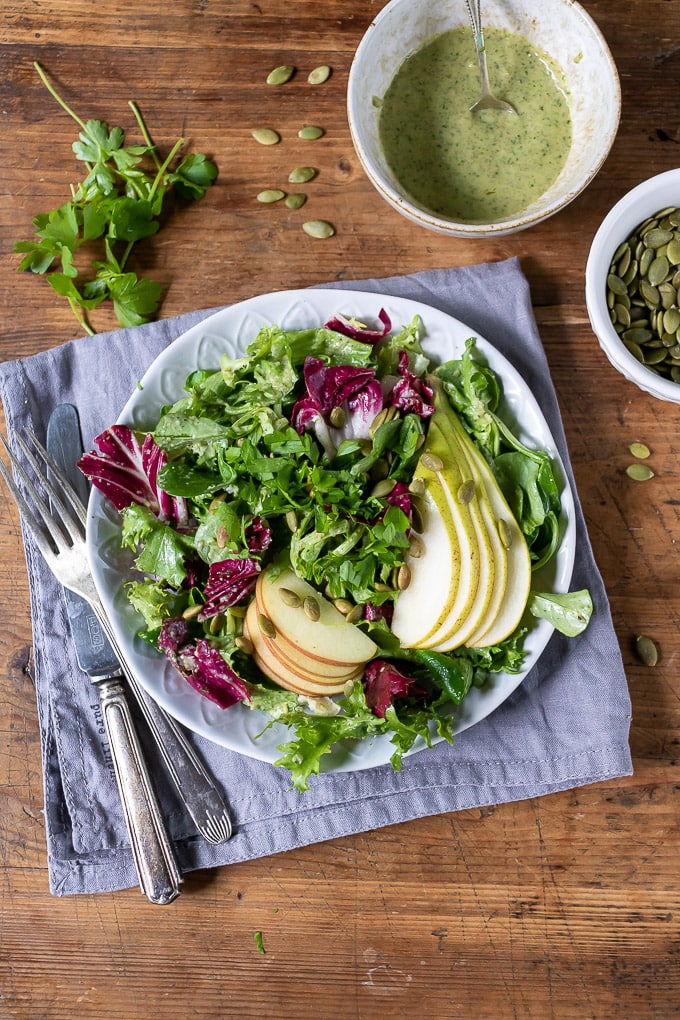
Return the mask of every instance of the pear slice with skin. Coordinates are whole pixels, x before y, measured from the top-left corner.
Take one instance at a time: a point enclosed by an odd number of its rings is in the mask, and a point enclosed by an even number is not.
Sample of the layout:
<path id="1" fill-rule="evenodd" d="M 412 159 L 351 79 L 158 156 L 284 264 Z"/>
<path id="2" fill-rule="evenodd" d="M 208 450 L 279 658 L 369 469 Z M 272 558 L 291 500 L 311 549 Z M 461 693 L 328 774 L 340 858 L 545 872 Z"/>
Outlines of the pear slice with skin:
<path id="1" fill-rule="evenodd" d="M 421 456 L 414 475 L 425 482 L 426 489 L 421 502 L 422 530 L 420 534 L 423 553 L 418 557 L 406 556 L 406 562 L 411 571 L 411 583 L 398 595 L 390 628 L 404 647 L 425 647 L 431 637 L 450 621 L 464 622 L 477 592 L 478 538 L 467 506 L 449 503 L 437 472 L 429 468 Z M 429 429 L 426 451 L 441 459 L 448 456 L 438 431 Z M 460 484 L 464 481 L 455 463 L 450 469 Z"/>
<path id="2" fill-rule="evenodd" d="M 499 541 L 499 550 L 494 549 L 480 504 L 480 488 L 470 468 L 465 449 L 457 434 L 446 426 L 445 415 L 434 413 L 428 432 L 428 448 L 439 457 L 444 466 L 437 476 L 452 512 L 458 507 L 466 510 L 476 536 L 477 556 L 471 567 L 477 572 L 477 584 L 466 612 L 461 618 L 451 611 L 442 626 L 427 638 L 421 647 L 441 652 L 449 651 L 466 643 L 485 620 L 495 589 L 497 569 L 495 553 L 504 551 Z M 460 496 L 461 484 L 472 481 L 474 487 L 471 495 L 468 491 L 466 502 L 461 503 Z M 458 470 L 451 470 L 454 464 Z"/>
<path id="3" fill-rule="evenodd" d="M 495 535 L 501 540 L 507 563 L 505 587 L 502 597 L 494 612 L 493 607 L 496 599 L 492 597 L 487 615 L 478 628 L 465 642 L 470 647 L 492 647 L 508 637 L 518 626 L 524 613 L 531 588 L 531 563 L 529 551 L 525 538 L 487 462 L 468 435 L 442 389 L 439 380 L 430 380 L 435 390 L 435 406 L 442 411 L 437 417 L 438 424 L 444 434 L 450 438 L 457 437 L 459 444 L 464 448 L 466 457 L 483 496 L 482 505 L 487 504 L 486 513 L 490 537 L 495 547 Z M 503 521 L 503 539 L 499 533 L 499 521 Z"/>

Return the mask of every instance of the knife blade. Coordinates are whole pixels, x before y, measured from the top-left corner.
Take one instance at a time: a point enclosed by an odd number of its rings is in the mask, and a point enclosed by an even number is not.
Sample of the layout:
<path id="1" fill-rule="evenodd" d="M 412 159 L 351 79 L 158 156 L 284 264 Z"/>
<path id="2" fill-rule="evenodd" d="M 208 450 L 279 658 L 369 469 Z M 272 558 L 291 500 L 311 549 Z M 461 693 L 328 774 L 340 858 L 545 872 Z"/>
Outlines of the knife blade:
<path id="1" fill-rule="evenodd" d="M 126 696 L 121 665 L 97 618 L 94 608 L 78 595 L 64 587 L 66 607 L 79 665 L 98 689 L 104 723 L 134 860 L 141 888 L 151 903 L 162 905 L 170 904 L 179 895 L 182 877 L 143 754 Z M 47 450 L 58 468 L 71 479 L 75 489 L 81 486 L 74 474 L 78 451 L 80 433 L 77 411 L 70 405 L 60 405 L 50 418 L 47 433 Z"/>
<path id="2" fill-rule="evenodd" d="M 139 705 L 173 782 L 196 826 L 205 839 L 214 844 L 225 843 L 233 834 L 228 808 L 214 782 L 179 726 L 146 691 L 128 667 L 121 650 L 113 648 L 90 606 L 71 592 L 67 592 L 67 605 L 72 624 L 81 667 L 92 676 L 91 669 L 102 670 L 97 675 L 106 675 L 106 670 L 123 670 L 129 687 Z M 83 451 L 78 413 L 74 405 L 64 404 L 55 409 L 48 425 L 47 448 L 53 443 L 54 459 L 76 490 L 85 506 L 88 498 L 88 482 L 76 466 Z M 87 647 L 88 636 L 92 646 Z"/>

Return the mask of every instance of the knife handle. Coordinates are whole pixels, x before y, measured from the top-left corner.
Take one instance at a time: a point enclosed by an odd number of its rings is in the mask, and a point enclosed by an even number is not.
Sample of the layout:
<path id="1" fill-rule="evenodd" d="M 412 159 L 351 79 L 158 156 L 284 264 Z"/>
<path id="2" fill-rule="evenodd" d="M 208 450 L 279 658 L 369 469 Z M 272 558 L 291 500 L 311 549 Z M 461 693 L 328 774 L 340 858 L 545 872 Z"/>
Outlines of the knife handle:
<path id="1" fill-rule="evenodd" d="M 171 903 L 179 894 L 182 878 L 151 782 L 120 679 L 110 678 L 97 683 L 116 776 L 132 846 L 133 853 L 142 891 L 152 903 L 162 905 Z"/>

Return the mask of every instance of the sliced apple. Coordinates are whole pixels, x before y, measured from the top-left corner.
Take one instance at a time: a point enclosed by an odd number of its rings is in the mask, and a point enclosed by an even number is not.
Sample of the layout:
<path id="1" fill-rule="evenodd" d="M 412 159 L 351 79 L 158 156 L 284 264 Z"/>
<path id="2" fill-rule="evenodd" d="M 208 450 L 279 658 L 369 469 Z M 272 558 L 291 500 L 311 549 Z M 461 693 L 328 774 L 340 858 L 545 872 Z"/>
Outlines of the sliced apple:
<path id="1" fill-rule="evenodd" d="M 254 599 L 249 605 L 244 622 L 244 633 L 253 645 L 253 659 L 262 672 L 278 685 L 297 694 L 313 697 L 331 696 L 342 692 L 347 681 L 353 679 L 361 674 L 361 668 L 355 670 L 355 675 L 349 675 L 346 679 L 333 682 L 320 680 L 316 682 L 309 678 L 301 675 L 284 664 L 269 648 L 259 627 L 257 608 Z"/>
<path id="2" fill-rule="evenodd" d="M 332 603 L 290 569 L 280 571 L 269 568 L 258 576 L 258 596 L 265 614 L 270 620 L 277 634 L 285 638 L 289 645 L 298 649 L 310 658 L 321 663 L 351 666 L 365 665 L 377 652 L 377 646 L 366 634 L 342 615 Z M 302 605 L 290 606 L 281 595 L 281 589 L 287 589 L 295 594 L 302 604 L 306 598 L 314 599 L 319 611 L 319 619 L 310 619 Z"/>

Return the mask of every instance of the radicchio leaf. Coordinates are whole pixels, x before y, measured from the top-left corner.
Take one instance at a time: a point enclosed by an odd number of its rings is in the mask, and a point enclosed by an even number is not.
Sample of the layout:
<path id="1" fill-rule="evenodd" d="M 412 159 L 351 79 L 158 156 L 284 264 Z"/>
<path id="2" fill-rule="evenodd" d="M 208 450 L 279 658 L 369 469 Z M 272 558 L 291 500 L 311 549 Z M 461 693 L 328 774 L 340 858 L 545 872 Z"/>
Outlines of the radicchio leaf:
<path id="1" fill-rule="evenodd" d="M 320 358 L 307 357 L 303 370 L 308 394 L 294 405 L 291 415 L 291 424 L 300 433 L 313 429 L 327 456 L 331 460 L 342 440 L 352 438 L 368 438 L 370 425 L 383 406 L 382 389 L 373 369 L 359 368 L 347 365 L 327 366 Z M 330 425 L 330 414 L 337 406 L 345 410 L 345 423 L 341 427 Z"/>
<path id="2" fill-rule="evenodd" d="M 201 621 L 214 617 L 231 606 L 235 605 L 251 594 L 255 586 L 260 567 L 258 562 L 251 558 L 235 558 L 211 563 L 208 578 L 204 587 L 205 604 L 198 618 Z"/>
<path id="3" fill-rule="evenodd" d="M 406 412 L 414 413 L 423 418 L 427 418 L 434 413 L 433 390 L 409 369 L 408 353 L 403 349 L 400 353 L 398 370 L 400 377 L 394 385 L 386 401 L 388 405 L 396 407 Z"/>
<path id="4" fill-rule="evenodd" d="M 404 675 L 391 664 L 382 659 L 374 659 L 366 667 L 364 680 L 366 701 L 374 714 L 380 718 L 384 718 L 387 710 L 394 701 L 407 696 L 424 697 L 427 692 L 420 687 L 415 679 Z"/>
<path id="5" fill-rule="evenodd" d="M 254 554 L 263 552 L 270 546 L 272 539 L 272 535 L 271 530 L 264 519 L 259 516 L 255 516 L 245 530 L 245 535 L 249 551 Z"/>
<path id="6" fill-rule="evenodd" d="M 186 500 L 180 497 L 171 497 L 157 486 L 157 473 L 167 460 L 166 454 L 156 445 L 151 435 L 146 436 L 142 445 L 134 431 L 125 425 L 112 425 L 93 440 L 97 449 L 84 454 L 80 459 L 77 466 L 119 511 L 133 503 L 146 507 L 157 515 L 180 525 L 187 524 L 188 514 Z"/>
<path id="7" fill-rule="evenodd" d="M 164 621 L 158 639 L 158 646 L 166 655 L 190 685 L 202 695 L 225 709 L 250 697 L 247 685 L 231 668 L 218 651 L 211 646 L 207 640 L 199 639 L 195 644 L 189 641 L 189 628 L 186 619 L 179 617 Z"/>
<path id="8" fill-rule="evenodd" d="M 375 343 L 386 336 L 391 330 L 391 321 L 385 310 L 381 309 L 378 317 L 383 325 L 382 330 L 371 330 L 347 318 L 341 314 L 337 314 L 324 325 L 328 328 L 356 340 L 369 343 Z"/>
<path id="9" fill-rule="evenodd" d="M 187 645 L 179 651 L 179 667 L 189 685 L 221 708 L 226 709 L 241 701 L 251 700 L 247 684 L 238 676 L 221 655 L 206 639 L 199 639 L 195 645 Z"/>

